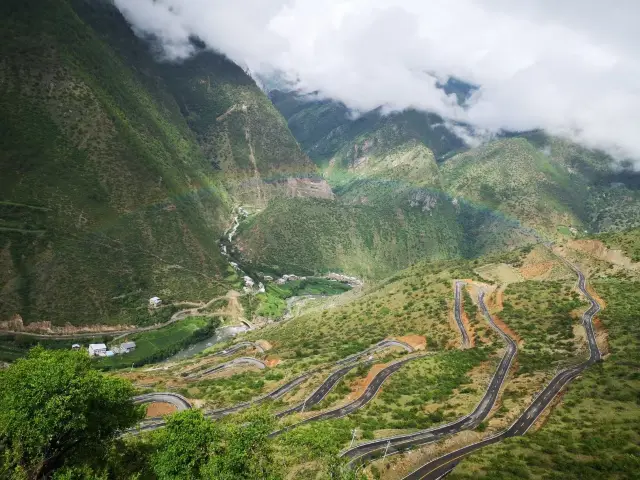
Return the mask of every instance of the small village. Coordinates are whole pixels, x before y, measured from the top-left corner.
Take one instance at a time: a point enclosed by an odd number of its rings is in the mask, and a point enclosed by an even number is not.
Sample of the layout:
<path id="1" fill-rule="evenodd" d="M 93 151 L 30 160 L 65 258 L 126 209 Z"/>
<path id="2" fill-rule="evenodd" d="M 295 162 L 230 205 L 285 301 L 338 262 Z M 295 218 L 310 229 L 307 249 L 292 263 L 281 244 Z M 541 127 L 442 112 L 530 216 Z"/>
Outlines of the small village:
<path id="1" fill-rule="evenodd" d="M 115 345 L 108 349 L 105 343 L 89 344 L 87 350 L 90 357 L 112 357 L 119 354 L 126 354 L 132 352 L 136 347 L 136 343 L 132 341 L 128 342 L 124 342 L 119 345 Z M 78 343 L 72 345 L 72 350 L 79 350 L 83 347 Z"/>

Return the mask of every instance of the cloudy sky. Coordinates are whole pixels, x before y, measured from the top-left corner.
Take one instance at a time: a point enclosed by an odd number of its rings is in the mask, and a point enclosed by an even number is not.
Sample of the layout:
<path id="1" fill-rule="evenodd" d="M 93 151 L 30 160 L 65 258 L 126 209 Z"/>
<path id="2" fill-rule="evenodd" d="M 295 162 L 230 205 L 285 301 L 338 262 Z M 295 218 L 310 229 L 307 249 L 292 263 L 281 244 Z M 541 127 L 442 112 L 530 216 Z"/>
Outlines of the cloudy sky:
<path id="1" fill-rule="evenodd" d="M 117 5 L 138 32 L 155 34 L 162 42 L 166 60 L 177 61 L 193 53 L 188 40 L 191 34 L 200 37 L 207 45 L 255 72 L 267 73 L 274 68 L 299 81 L 299 88 L 339 100 L 356 110 L 364 111 L 383 105 L 390 109 L 417 108 L 436 112 L 450 119 L 464 121 L 486 130 L 522 130 L 540 128 L 610 152 L 619 157 L 631 157 L 640 163 L 640 30 L 635 24 L 640 17 L 640 1 L 630 0 L 371 0 L 114 0 Z M 438 88 L 436 83 L 453 75 L 481 87 L 462 109 Z"/>

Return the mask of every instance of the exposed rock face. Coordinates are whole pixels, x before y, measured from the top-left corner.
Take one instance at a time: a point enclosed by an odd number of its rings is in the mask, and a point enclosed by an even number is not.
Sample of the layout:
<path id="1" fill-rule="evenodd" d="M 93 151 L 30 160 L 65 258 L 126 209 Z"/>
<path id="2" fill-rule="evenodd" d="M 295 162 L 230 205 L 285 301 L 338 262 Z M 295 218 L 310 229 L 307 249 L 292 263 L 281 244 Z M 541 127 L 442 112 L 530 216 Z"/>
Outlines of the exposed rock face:
<path id="1" fill-rule="evenodd" d="M 292 177 L 286 179 L 286 196 L 291 197 L 311 197 L 318 198 L 333 199 L 334 195 L 328 183 L 324 179 L 301 178 L 290 178 Z"/>
<path id="2" fill-rule="evenodd" d="M 409 198 L 409 203 L 411 207 L 420 207 L 423 212 L 428 212 L 437 206 L 437 196 L 433 194 L 423 191 L 415 191 Z"/>
<path id="3" fill-rule="evenodd" d="M 68 324 L 61 326 L 55 326 L 49 321 L 44 321 L 34 322 L 24 325 L 22 317 L 17 314 L 7 321 L 0 321 L 0 332 L 4 331 L 47 334 L 70 335 L 80 333 L 106 333 L 133 329 L 134 327 L 130 325 L 93 325 L 75 326 Z"/>

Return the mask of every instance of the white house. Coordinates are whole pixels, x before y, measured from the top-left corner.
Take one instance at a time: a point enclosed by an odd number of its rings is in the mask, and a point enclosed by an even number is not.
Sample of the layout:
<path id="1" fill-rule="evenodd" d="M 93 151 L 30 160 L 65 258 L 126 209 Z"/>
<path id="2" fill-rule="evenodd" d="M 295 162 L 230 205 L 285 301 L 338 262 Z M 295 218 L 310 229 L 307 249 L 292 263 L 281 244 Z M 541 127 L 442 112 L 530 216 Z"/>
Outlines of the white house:
<path id="1" fill-rule="evenodd" d="M 121 354 L 122 353 L 128 353 L 136 349 L 136 343 L 134 342 L 125 342 L 120 345 Z"/>
<path id="2" fill-rule="evenodd" d="M 105 344 L 101 343 L 99 344 L 90 344 L 88 348 L 88 352 L 90 356 L 106 356 L 107 348 Z"/>
<path id="3" fill-rule="evenodd" d="M 160 298 L 156 296 L 149 298 L 149 303 L 150 307 L 155 308 L 159 307 L 160 306 L 162 302 Z"/>

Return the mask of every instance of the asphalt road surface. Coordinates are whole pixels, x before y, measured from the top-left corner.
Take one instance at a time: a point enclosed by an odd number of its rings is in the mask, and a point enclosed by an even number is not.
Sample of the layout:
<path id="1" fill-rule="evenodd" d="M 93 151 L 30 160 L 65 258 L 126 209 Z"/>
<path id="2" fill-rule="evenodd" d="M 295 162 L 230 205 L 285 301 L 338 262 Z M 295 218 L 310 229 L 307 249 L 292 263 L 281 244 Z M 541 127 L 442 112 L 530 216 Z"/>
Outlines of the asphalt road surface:
<path id="1" fill-rule="evenodd" d="M 259 345 L 253 342 L 243 341 L 245 342 L 240 342 L 234 345 L 227 348 L 227 349 L 216 352 L 210 355 L 215 357 L 218 356 L 222 357 L 229 356 L 244 348 L 253 348 L 259 352 L 264 353 L 264 349 Z"/>
<path id="2" fill-rule="evenodd" d="M 466 348 L 470 345 L 470 341 L 469 336 L 462 321 L 461 294 L 461 289 L 465 282 L 459 281 L 455 281 L 454 306 L 454 316 L 462 337 L 462 347 Z"/>
<path id="3" fill-rule="evenodd" d="M 468 415 L 448 424 L 408 434 L 384 438 L 361 444 L 342 452 L 341 456 L 350 458 L 350 465 L 359 464 L 377 457 L 386 452 L 386 455 L 400 453 L 416 446 L 434 442 L 446 436 L 465 430 L 477 427 L 489 413 L 493 407 L 510 368 L 512 362 L 517 352 L 517 344 L 495 324 L 484 303 L 484 292 L 480 292 L 478 300 L 479 305 L 491 327 L 499 334 L 506 344 L 506 350 L 482 399 L 473 411 Z"/>
<path id="4" fill-rule="evenodd" d="M 134 404 L 138 404 L 158 402 L 168 403 L 176 406 L 179 411 L 192 408 L 190 402 L 183 396 L 175 393 L 167 392 L 155 392 L 153 393 L 146 394 L 135 396 L 132 400 Z"/>
<path id="5" fill-rule="evenodd" d="M 380 387 L 389 376 L 397 371 L 406 363 L 427 356 L 428 354 L 423 355 L 419 355 L 402 359 L 395 362 L 378 372 L 361 396 L 355 400 L 339 408 L 334 409 L 309 418 L 295 424 L 288 426 L 281 430 L 272 433 L 270 436 L 275 436 L 286 432 L 298 426 L 312 422 L 330 419 L 334 419 L 343 417 L 361 408 L 374 398 Z"/>
<path id="6" fill-rule="evenodd" d="M 424 465 L 404 478 L 404 480 L 436 480 L 445 476 L 467 455 L 483 447 L 500 441 L 509 437 L 524 435 L 564 386 L 574 379 L 584 370 L 593 364 L 601 360 L 601 354 L 598 348 L 593 328 L 592 318 L 600 309 L 599 305 L 586 289 L 586 281 L 584 275 L 573 265 L 563 258 L 559 257 L 578 275 L 578 288 L 591 304 L 590 308 L 582 315 L 582 322 L 587 334 L 590 353 L 589 358 L 582 364 L 568 368 L 557 374 L 514 423 L 506 430 L 482 441 L 459 449 L 436 459 Z"/>
<path id="7" fill-rule="evenodd" d="M 395 340 L 384 340 L 363 351 L 336 362 L 340 368 L 330 374 L 305 402 L 276 415 L 280 417 L 302 410 L 303 405 L 307 408 L 321 401 L 326 396 L 339 380 L 358 364 L 358 360 L 367 355 L 371 355 L 376 351 L 395 346 L 404 348 L 409 351 L 413 350 L 409 344 Z M 239 403 L 230 407 L 209 411 L 204 416 L 210 419 L 216 419 L 224 416 L 270 400 L 278 399 L 319 371 L 318 368 L 304 373 L 269 393 L 249 401 Z M 152 430 L 163 427 L 166 423 L 160 419 L 154 419 L 143 423 L 132 429 L 130 433 Z M 239 350 L 245 342 L 241 342 L 226 350 Z"/>

